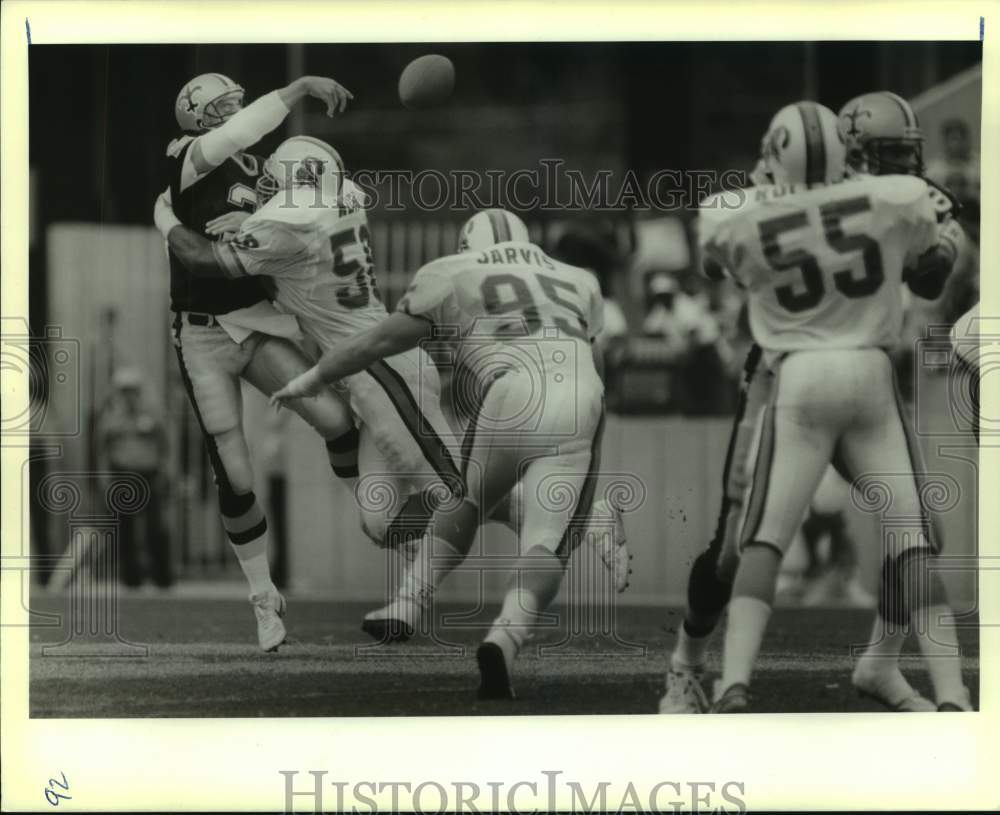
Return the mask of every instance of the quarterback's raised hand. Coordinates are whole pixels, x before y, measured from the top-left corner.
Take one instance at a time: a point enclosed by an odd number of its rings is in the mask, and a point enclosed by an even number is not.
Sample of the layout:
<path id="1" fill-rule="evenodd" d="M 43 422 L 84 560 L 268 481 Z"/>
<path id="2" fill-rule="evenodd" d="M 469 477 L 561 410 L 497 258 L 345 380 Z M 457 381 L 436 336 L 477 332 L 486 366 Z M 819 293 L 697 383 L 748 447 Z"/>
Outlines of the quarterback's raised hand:
<path id="1" fill-rule="evenodd" d="M 314 76 L 305 76 L 295 80 L 289 85 L 279 91 L 284 102 L 289 108 L 305 96 L 312 96 L 326 103 L 328 116 L 333 117 L 335 113 L 341 113 L 345 110 L 347 102 L 353 98 L 353 94 L 339 83 L 330 78 Z"/>
<path id="2" fill-rule="evenodd" d="M 316 396 L 324 385 L 315 366 L 291 380 L 282 388 L 270 396 L 270 405 L 278 409 L 286 404 L 289 400 L 305 397 Z"/>

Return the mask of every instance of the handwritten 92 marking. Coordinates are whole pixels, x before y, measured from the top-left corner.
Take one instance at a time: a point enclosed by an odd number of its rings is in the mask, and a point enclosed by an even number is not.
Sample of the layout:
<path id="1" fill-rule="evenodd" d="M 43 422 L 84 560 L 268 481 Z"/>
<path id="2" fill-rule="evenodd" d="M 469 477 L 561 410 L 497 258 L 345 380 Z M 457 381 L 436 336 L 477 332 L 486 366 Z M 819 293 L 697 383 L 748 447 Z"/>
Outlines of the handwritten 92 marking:
<path id="1" fill-rule="evenodd" d="M 58 806 L 61 799 L 71 800 L 72 797 L 56 791 L 52 786 L 57 786 L 61 788 L 65 791 L 69 791 L 69 785 L 65 773 L 61 773 L 62 778 L 62 782 L 50 777 L 48 781 L 48 785 L 44 793 L 47 801 L 53 806 Z"/>

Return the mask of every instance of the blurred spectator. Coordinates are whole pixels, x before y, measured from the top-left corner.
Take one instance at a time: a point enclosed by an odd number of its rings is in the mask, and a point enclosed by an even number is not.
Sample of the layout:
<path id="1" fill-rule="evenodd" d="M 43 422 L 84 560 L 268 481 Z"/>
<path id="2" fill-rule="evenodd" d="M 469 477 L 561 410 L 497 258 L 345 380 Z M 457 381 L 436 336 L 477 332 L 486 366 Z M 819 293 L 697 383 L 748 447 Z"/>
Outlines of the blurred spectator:
<path id="1" fill-rule="evenodd" d="M 946 121 L 942 126 L 944 153 L 928 160 L 925 173 L 930 180 L 944 187 L 957 198 L 960 204 L 958 219 L 972 243 L 978 246 L 980 225 L 980 157 L 972 148 L 972 142 L 967 122 L 954 118 Z"/>
<path id="2" fill-rule="evenodd" d="M 664 355 L 677 372 L 673 399 L 678 410 L 687 414 L 716 414 L 730 410 L 730 383 L 725 360 L 726 354 L 721 328 L 705 286 L 699 278 L 689 271 L 676 276 L 662 271 L 653 271 L 647 277 L 647 313 L 643 323 L 643 333 L 647 336 L 660 338 L 664 344 Z"/>
<path id="3" fill-rule="evenodd" d="M 605 220 L 588 220 L 570 225 L 555 243 L 552 253 L 557 260 L 585 269 L 593 273 L 599 282 L 604 300 L 603 329 L 596 341 L 604 359 L 606 370 L 612 369 L 620 360 L 623 342 L 628 332 L 626 317 L 612 290 L 613 277 L 620 271 L 621 255 L 613 223 Z"/>
<path id="4" fill-rule="evenodd" d="M 162 422 L 143 397 L 143 377 L 137 369 L 121 368 L 114 373 L 111 384 L 111 395 L 102 407 L 97 424 L 97 445 L 99 468 L 111 478 L 116 471 L 136 473 L 145 479 L 149 488 L 149 501 L 139 513 L 121 515 L 119 532 L 120 574 L 125 586 L 140 586 L 148 575 L 158 587 L 165 588 L 172 584 L 169 546 L 162 515 L 165 493 L 164 471 L 167 452 L 166 436 Z"/>

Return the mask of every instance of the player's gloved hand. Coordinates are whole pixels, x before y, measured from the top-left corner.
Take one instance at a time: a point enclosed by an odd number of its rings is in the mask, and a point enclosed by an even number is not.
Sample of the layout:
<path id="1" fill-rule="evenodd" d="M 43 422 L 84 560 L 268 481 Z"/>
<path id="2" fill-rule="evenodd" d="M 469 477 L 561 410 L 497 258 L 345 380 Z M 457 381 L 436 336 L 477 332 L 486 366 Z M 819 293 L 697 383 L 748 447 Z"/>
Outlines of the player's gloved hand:
<path id="1" fill-rule="evenodd" d="M 232 211 L 216 217 L 207 222 L 205 227 L 207 234 L 215 236 L 222 236 L 222 241 L 229 241 L 238 233 L 244 221 L 249 217 L 250 213 L 243 211 Z"/>
<path id="2" fill-rule="evenodd" d="M 279 409 L 289 401 L 293 399 L 316 395 L 323 386 L 318 370 L 314 367 L 293 379 L 270 397 L 270 404 Z"/>
<path id="3" fill-rule="evenodd" d="M 302 83 L 306 93 L 326 103 L 328 116 L 333 117 L 335 112 L 341 113 L 345 110 L 347 102 L 353 98 L 353 94 L 333 79 L 314 76 L 305 76 L 296 81 Z"/>

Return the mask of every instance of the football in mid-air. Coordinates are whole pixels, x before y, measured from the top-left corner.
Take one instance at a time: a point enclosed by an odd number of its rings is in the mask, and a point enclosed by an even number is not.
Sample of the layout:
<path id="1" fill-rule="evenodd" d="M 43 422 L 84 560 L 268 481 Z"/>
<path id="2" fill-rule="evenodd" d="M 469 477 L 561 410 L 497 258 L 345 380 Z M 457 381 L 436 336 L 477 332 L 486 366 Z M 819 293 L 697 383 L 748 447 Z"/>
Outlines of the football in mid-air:
<path id="1" fill-rule="evenodd" d="M 412 109 L 424 109 L 434 107 L 441 104 L 449 98 L 453 89 L 455 80 L 455 72 L 453 64 L 447 57 L 429 53 L 410 62 L 400 75 L 398 89 L 400 100 L 405 107 Z"/>

